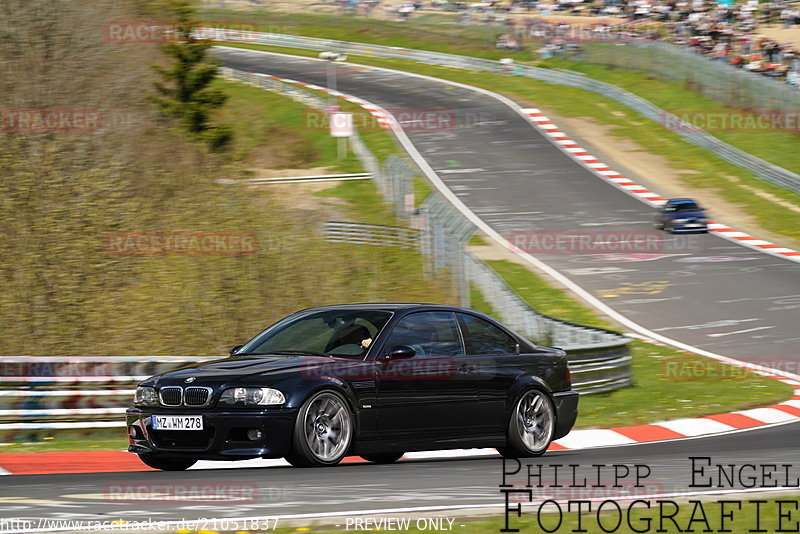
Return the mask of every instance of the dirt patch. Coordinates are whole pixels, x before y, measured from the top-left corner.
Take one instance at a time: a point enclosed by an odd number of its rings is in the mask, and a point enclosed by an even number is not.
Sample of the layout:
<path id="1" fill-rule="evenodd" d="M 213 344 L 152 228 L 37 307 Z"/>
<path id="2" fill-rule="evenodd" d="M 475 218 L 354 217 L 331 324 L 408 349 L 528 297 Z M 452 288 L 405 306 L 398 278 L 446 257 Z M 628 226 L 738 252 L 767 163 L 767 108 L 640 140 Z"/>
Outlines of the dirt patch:
<path id="1" fill-rule="evenodd" d="M 330 197 L 319 197 L 315 193 L 337 187 L 342 181 L 327 181 L 323 182 L 247 185 L 248 190 L 254 191 L 253 200 L 256 204 L 263 203 L 266 210 L 270 202 L 277 202 L 300 213 L 299 216 L 311 221 L 320 221 L 330 220 L 345 221 L 350 220 L 337 207 L 338 199 Z M 326 167 L 318 167 L 302 169 L 266 169 L 262 168 L 250 169 L 253 178 L 288 178 L 293 177 L 316 176 L 336 173 Z M 270 195 L 263 195 L 254 194 L 262 190 Z"/>
<path id="2" fill-rule="evenodd" d="M 764 25 L 758 28 L 757 34 L 776 41 L 783 44 L 791 44 L 795 46 L 800 46 L 800 26 L 795 25 L 792 29 L 784 29 L 783 24 L 778 25 Z"/>

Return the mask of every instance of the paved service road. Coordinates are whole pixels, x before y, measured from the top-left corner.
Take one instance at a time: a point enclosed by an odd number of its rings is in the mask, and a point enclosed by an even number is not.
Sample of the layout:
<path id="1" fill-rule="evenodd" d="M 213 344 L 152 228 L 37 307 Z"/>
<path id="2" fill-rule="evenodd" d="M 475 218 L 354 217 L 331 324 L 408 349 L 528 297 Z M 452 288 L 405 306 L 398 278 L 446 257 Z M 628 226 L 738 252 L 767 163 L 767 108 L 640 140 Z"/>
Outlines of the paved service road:
<path id="1" fill-rule="evenodd" d="M 83 520 L 165 521 L 186 519 L 265 516 L 424 507 L 467 507 L 471 505 L 503 505 L 500 488 L 503 464 L 499 457 L 404 461 L 392 465 L 346 464 L 329 468 L 302 469 L 287 467 L 190 471 L 178 473 L 143 472 L 48 475 L 18 475 L 2 478 L 3 490 L 0 494 L 0 518 Z M 741 472 L 745 485 L 753 472 L 744 464 L 791 464 L 788 483 L 793 485 L 800 474 L 800 453 L 796 446 L 800 422 L 725 436 L 608 448 L 550 452 L 542 458 L 523 460 L 523 464 L 542 465 L 542 488 L 535 488 L 534 503 L 551 497 L 559 500 L 610 499 L 649 495 L 695 495 L 708 491 L 723 492 L 744 487 L 740 484 L 718 488 L 688 488 L 692 481 L 690 457 L 711 457 L 710 464 L 733 464 L 736 476 Z M 642 488 L 633 488 L 635 467 L 627 478 L 619 478 L 620 488 L 614 488 L 614 469 L 600 469 L 600 488 L 550 487 L 557 484 L 577 486 L 586 478 L 591 487 L 599 477 L 595 464 L 641 465 Z M 508 476 L 505 483 L 520 487 L 528 483 L 526 467 L 519 474 Z M 785 486 L 786 477 L 782 471 L 770 481 L 759 477 L 755 484 Z M 577 465 L 573 484 L 569 464 Z M 562 465 L 556 482 L 553 465 Z M 708 477 L 696 475 L 695 482 L 702 482 Z M 512 471 L 516 464 L 509 463 L 505 469 Z M 705 463 L 697 463 L 709 472 Z"/>
<path id="2" fill-rule="evenodd" d="M 475 213 L 513 243 L 522 236 L 526 247 L 543 234 L 594 231 L 610 232 L 610 237 L 654 230 L 654 210 L 593 175 L 556 148 L 516 112 L 495 99 L 473 91 L 424 79 L 336 64 L 338 90 L 365 99 L 401 116 L 409 110 L 438 110 L 446 127 L 403 123 L 409 138 L 446 184 Z M 542 253 L 534 248 L 526 249 L 635 322 L 665 336 L 715 353 L 798 373 L 797 345 L 800 339 L 800 264 L 764 254 L 712 235 L 671 236 L 660 232 L 641 234 L 659 240 L 655 254 L 628 254 Z M 216 52 L 228 67 L 268 74 L 326 86 L 326 65 L 320 61 L 217 47 Z M 460 127 L 447 128 L 453 116 Z"/>

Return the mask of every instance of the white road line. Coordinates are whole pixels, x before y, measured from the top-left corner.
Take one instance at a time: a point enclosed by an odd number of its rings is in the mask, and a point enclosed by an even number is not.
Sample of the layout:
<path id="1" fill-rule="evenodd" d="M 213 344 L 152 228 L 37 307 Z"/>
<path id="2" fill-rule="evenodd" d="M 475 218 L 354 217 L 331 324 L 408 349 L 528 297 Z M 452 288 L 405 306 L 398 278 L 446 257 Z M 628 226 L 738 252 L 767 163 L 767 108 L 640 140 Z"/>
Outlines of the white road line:
<path id="1" fill-rule="evenodd" d="M 737 334 L 745 333 L 762 330 L 768 329 L 775 328 L 775 326 L 762 326 L 764 327 L 759 327 L 748 329 L 736 331 L 720 333 L 707 334 L 708 337 L 720 337 Z"/>

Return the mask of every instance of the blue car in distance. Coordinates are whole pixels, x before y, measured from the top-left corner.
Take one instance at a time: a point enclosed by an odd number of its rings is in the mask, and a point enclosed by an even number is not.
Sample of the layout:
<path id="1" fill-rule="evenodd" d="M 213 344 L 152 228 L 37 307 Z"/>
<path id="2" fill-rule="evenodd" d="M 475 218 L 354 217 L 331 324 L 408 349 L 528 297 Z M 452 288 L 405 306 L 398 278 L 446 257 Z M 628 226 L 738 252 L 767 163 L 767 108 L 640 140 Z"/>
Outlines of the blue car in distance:
<path id="1" fill-rule="evenodd" d="M 704 210 L 693 199 L 685 198 L 669 199 L 661 208 L 656 223 L 658 228 L 672 233 L 681 232 L 708 232 L 708 217 Z"/>

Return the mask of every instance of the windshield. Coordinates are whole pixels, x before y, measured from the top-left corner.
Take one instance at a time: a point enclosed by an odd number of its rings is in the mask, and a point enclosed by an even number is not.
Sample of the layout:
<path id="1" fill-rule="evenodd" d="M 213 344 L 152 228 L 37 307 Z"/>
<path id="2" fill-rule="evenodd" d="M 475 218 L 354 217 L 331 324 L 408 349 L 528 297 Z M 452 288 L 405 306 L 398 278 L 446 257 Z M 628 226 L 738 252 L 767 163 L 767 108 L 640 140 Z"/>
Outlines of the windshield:
<path id="1" fill-rule="evenodd" d="M 696 203 L 692 202 L 684 202 L 674 205 L 675 211 L 698 211 L 701 209 Z"/>
<path id="2" fill-rule="evenodd" d="M 329 310 L 289 317 L 277 323 L 243 346 L 236 354 L 313 354 L 352 357 L 363 357 L 372 343 L 391 316 L 390 312 L 371 310 Z"/>

